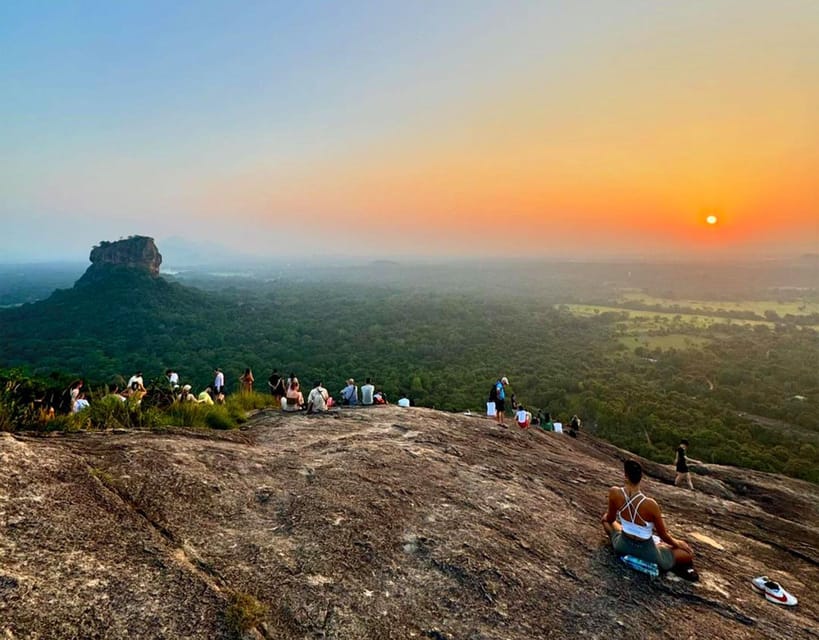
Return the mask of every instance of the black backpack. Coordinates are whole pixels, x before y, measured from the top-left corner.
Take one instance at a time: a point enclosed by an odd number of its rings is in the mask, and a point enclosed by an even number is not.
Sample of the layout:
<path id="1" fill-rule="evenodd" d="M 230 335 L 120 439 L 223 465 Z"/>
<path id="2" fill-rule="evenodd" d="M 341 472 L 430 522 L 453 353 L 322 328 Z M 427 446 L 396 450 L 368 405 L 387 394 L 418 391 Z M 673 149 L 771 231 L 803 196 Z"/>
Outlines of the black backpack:
<path id="1" fill-rule="evenodd" d="M 496 402 L 497 400 L 497 383 L 493 384 L 489 393 L 489 397 L 488 400 L 490 402 Z"/>

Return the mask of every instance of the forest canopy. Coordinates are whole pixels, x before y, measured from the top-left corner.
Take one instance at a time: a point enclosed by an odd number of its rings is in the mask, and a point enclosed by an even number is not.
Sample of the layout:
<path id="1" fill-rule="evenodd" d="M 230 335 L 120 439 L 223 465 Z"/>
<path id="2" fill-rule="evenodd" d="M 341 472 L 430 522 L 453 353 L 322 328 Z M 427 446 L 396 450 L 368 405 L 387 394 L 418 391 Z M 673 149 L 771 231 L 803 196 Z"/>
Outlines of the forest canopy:
<path id="1" fill-rule="evenodd" d="M 229 391 L 237 389 L 239 375 L 250 366 L 261 388 L 272 370 L 295 371 L 306 384 L 321 378 L 332 394 L 340 390 L 346 378 L 370 378 L 393 399 L 406 392 L 415 404 L 451 411 L 482 412 L 491 383 L 503 374 L 509 377 L 518 402 L 565 419 L 577 412 L 587 430 L 656 461 L 670 463 L 680 437 L 690 439 L 692 456 L 708 462 L 738 465 L 819 481 L 819 385 L 814 364 L 819 358 L 816 331 L 802 324 L 724 317 L 713 323 L 692 321 L 703 309 L 678 310 L 674 313 L 644 309 L 646 301 L 629 307 L 626 300 L 598 300 L 611 306 L 591 309 L 574 305 L 580 298 L 562 291 L 533 295 L 519 288 L 498 286 L 488 293 L 471 287 L 438 289 L 413 282 L 379 283 L 226 279 L 208 291 L 125 269 L 53 294 L 48 300 L 0 311 L 0 328 L 5 339 L 0 366 L 18 368 L 22 375 L 51 380 L 80 376 L 96 386 L 121 384 L 137 369 L 148 378 L 158 378 L 171 367 L 198 390 L 210 383 L 215 366 L 226 372 Z"/>

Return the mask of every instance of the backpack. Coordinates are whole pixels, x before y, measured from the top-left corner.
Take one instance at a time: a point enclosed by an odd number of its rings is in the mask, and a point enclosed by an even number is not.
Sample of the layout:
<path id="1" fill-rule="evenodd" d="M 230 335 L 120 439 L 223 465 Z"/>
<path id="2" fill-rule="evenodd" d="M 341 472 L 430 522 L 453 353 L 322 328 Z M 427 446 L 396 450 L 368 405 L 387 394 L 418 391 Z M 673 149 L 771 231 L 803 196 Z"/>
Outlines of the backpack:
<path id="1" fill-rule="evenodd" d="M 497 386 L 494 382 L 489 393 L 488 401 L 491 402 L 496 402 L 498 398 L 497 393 Z"/>

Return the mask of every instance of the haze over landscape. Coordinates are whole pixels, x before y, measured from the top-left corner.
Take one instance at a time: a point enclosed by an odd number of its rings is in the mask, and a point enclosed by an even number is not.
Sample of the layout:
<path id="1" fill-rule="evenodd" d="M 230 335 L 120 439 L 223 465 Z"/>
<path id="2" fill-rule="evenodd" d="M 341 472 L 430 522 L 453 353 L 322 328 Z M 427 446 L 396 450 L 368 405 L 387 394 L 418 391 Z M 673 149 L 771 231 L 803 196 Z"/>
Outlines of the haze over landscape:
<path id="1" fill-rule="evenodd" d="M 228 252 L 259 256 L 311 256 L 656 257 L 775 256 L 815 252 L 819 243 L 819 3 L 809 0 L 776 2 L 721 0 L 683 3 L 634 2 L 256 3 L 5 3 L 0 10 L 0 141 L 1 261 L 77 260 L 93 242 L 139 233 L 217 244 Z"/>
<path id="2" fill-rule="evenodd" d="M 819 618 L 819 24 L 819 0 L 565 1 L 173 2 L 81 1 L 0 3 L 0 626 L 0 638 L 454 640 L 600 637 L 816 640 Z"/>

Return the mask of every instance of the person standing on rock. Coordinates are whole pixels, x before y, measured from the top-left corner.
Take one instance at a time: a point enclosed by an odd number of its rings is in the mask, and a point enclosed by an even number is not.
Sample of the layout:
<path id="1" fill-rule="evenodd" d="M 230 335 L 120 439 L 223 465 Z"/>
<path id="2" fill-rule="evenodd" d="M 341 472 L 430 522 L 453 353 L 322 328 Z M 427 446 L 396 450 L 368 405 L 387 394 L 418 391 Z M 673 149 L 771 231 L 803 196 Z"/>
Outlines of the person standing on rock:
<path id="1" fill-rule="evenodd" d="M 283 396 L 284 397 L 286 392 L 285 385 L 285 380 L 280 375 L 277 370 L 274 369 L 268 380 L 268 387 L 271 393 L 276 399 L 278 407 L 278 404 Z"/>
<path id="2" fill-rule="evenodd" d="M 506 398 L 505 388 L 509 383 L 508 378 L 504 376 L 495 382 L 494 388 L 495 416 L 499 425 L 504 425 L 505 398 Z"/>
<path id="3" fill-rule="evenodd" d="M 624 465 L 624 487 L 610 487 L 608 495 L 608 507 L 601 519 L 605 531 L 610 538 L 614 550 L 620 556 L 629 555 L 657 565 L 662 570 L 670 570 L 687 580 L 694 581 L 698 580 L 698 575 L 693 566 L 693 553 L 690 546 L 684 541 L 673 538 L 666 528 L 659 506 L 655 500 L 645 496 L 640 489 L 643 471 L 641 465 L 636 460 L 625 460 Z M 653 537 L 655 532 L 663 543 L 655 544 Z"/>
<path id="4" fill-rule="evenodd" d="M 215 375 L 214 378 L 213 390 L 214 396 L 218 396 L 224 394 L 225 381 L 224 374 L 219 367 L 214 370 Z"/>
<path id="5" fill-rule="evenodd" d="M 701 464 L 700 461 L 686 457 L 688 444 L 688 440 L 682 438 L 676 452 L 675 464 L 676 468 L 675 486 L 681 486 L 682 483 L 686 483 L 689 489 L 694 490 L 688 465 L 688 461 Z"/>
<path id="6" fill-rule="evenodd" d="M 252 389 L 255 379 L 252 372 L 250 368 L 246 368 L 245 372 L 240 378 L 241 387 L 242 393 L 248 394 L 252 393 Z"/>
<path id="7" fill-rule="evenodd" d="M 131 376 L 128 381 L 127 385 L 129 389 L 133 392 L 145 392 L 146 390 L 144 385 L 144 381 L 142 371 L 138 371 L 138 372 Z"/>
<path id="8" fill-rule="evenodd" d="M 175 390 L 179 387 L 179 375 L 175 370 L 171 369 L 166 369 L 165 374 L 168 380 L 170 387 Z"/>

